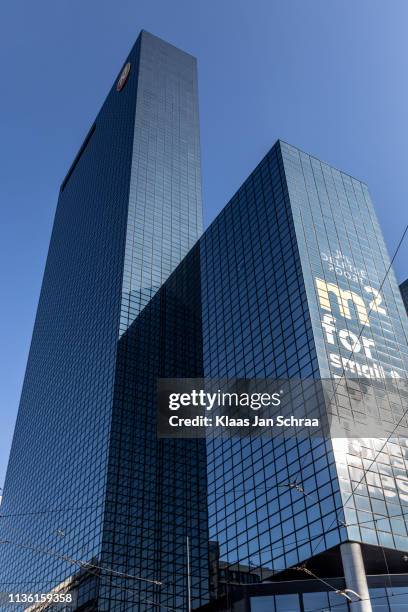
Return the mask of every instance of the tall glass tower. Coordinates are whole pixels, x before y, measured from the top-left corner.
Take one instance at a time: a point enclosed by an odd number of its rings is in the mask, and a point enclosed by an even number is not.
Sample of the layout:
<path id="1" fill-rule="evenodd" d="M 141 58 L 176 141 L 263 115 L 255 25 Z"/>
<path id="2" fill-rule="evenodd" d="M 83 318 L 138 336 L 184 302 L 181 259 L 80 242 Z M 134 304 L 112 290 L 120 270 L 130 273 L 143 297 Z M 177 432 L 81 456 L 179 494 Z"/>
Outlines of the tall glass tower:
<path id="1" fill-rule="evenodd" d="M 33 336 L 1 508 L 0 585 L 5 609 L 5 593 L 55 593 L 68 591 L 75 596 L 74 609 L 123 612 L 165 609 L 184 612 L 208 605 L 209 593 L 227 595 L 227 612 L 231 612 L 230 585 L 314 575 L 322 591 L 318 597 L 296 594 L 285 602 L 282 592 L 244 600 L 253 612 L 350 611 L 345 595 L 322 590 L 320 575 L 330 573 L 340 590 L 347 588 L 359 593 L 352 612 L 390 611 L 394 571 L 408 590 L 403 557 L 408 551 L 408 450 L 405 440 L 367 438 L 211 437 L 207 439 L 157 439 L 157 378 L 334 379 L 347 375 L 382 384 L 389 379 L 406 381 L 408 371 L 407 318 L 366 184 L 283 142 L 276 143 L 202 236 L 196 65 L 193 57 L 142 31 L 62 184 Z M 333 397 L 336 415 L 350 413 L 350 395 L 336 392 Z M 406 394 L 394 395 L 391 420 L 408 409 Z M 382 598 L 381 607 L 373 605 L 374 597 Z M 386 584 L 377 576 L 386 573 Z"/>
<path id="2" fill-rule="evenodd" d="M 144 328 L 149 313 L 138 319 L 138 315 L 197 240 L 202 230 L 202 216 L 196 59 L 143 30 L 129 54 L 61 186 L 7 474 L 2 506 L 1 539 L 0 583 L 2 592 L 42 593 L 69 588 L 77 594 L 80 609 L 117 610 L 129 600 L 135 610 L 157 609 L 157 599 L 168 598 L 177 609 L 182 609 L 186 598 L 186 533 L 190 536 L 194 550 L 190 560 L 195 569 L 200 565 L 200 529 L 206 533 L 206 512 L 195 518 L 198 506 L 206 507 L 201 499 L 204 464 L 196 460 L 201 451 L 195 442 L 182 448 L 150 441 L 148 388 L 163 368 L 177 376 L 177 357 L 165 367 L 156 353 L 165 340 L 154 325 Z M 192 583 L 192 601 L 199 603 L 204 595 L 200 584 Z M 177 487 L 173 489 L 174 474 L 166 474 L 170 454 L 178 474 Z M 188 358 L 191 374 L 200 374 L 198 361 Z M 190 345 L 196 331 L 192 322 L 186 343 Z M 142 381 L 136 403 L 131 394 Z M 133 367 L 133 377 L 124 379 L 124 373 Z M 179 351 L 185 348 L 179 332 Z M 135 430 L 129 429 L 136 412 Z M 195 460 L 187 460 L 193 451 Z"/>
<path id="3" fill-rule="evenodd" d="M 278 140 L 201 238 L 203 346 L 203 370 L 207 377 L 320 379 L 353 376 L 369 385 L 372 378 L 406 380 L 408 371 L 408 325 L 405 311 L 366 184 L 285 143 Z M 371 611 L 366 573 L 381 574 L 406 572 L 402 554 L 408 552 L 408 513 L 407 440 L 361 438 L 307 439 L 277 435 L 271 439 L 260 436 L 233 438 L 214 436 L 207 444 L 210 540 L 217 545 L 218 571 L 226 591 L 232 584 L 249 583 L 253 580 L 276 579 L 277 575 L 300 578 L 311 577 L 306 573 L 288 574 L 289 568 L 303 566 L 319 575 L 345 576 L 346 586 L 361 594 L 361 602 L 351 609 Z M 348 610 L 344 597 L 336 597 L 319 608 L 315 599 L 310 608 L 300 608 L 300 602 L 277 610 Z M 335 389 L 334 402 L 339 414 L 349 411 L 350 395 Z M 408 409 L 407 394 L 395 398 L 394 424 Z M 252 607 L 259 612 L 275 610 L 272 596 Z M 389 610 L 384 585 L 384 600 L 382 610 Z"/>

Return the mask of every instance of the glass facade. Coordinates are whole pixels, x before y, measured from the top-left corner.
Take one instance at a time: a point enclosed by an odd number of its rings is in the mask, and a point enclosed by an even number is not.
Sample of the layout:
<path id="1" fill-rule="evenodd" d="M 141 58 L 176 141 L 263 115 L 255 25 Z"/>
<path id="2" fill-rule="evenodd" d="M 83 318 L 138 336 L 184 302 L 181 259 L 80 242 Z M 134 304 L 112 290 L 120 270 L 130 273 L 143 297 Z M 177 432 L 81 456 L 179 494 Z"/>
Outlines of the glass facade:
<path id="1" fill-rule="evenodd" d="M 280 143 L 277 143 L 254 171 L 202 238 L 203 300 L 203 338 L 204 370 L 205 376 L 251 378 L 318 377 L 320 370 L 298 243 Z M 210 539 L 219 543 L 221 562 L 229 564 L 239 563 L 256 572 L 259 568 L 275 573 L 310 557 L 314 546 L 320 550 L 335 546 L 346 534 L 338 523 L 328 529 L 341 505 L 340 491 L 332 449 L 328 442 L 320 439 L 287 439 L 283 435 L 268 439 L 253 436 L 239 439 L 216 438 L 208 441 L 209 517 Z M 299 477 L 300 471 L 308 497 L 285 486 Z"/>
<path id="2" fill-rule="evenodd" d="M 203 364 L 205 376 L 235 378 L 292 377 L 335 378 L 343 374 L 363 378 L 367 385 L 377 374 L 380 381 L 407 378 L 407 319 L 393 271 L 388 272 L 389 259 L 366 185 L 283 142 L 277 142 L 201 238 L 203 325 Z M 264 577 L 279 572 L 349 540 L 407 552 L 408 485 L 406 440 L 364 439 L 288 439 L 283 436 L 265 440 L 261 437 L 236 438 L 212 437 L 207 444 L 210 540 L 218 545 L 220 566 L 246 568 L 247 573 Z M 395 412 L 400 416 L 407 407 L 406 396 L 399 395 Z M 346 407 L 340 391 L 336 391 L 334 398 L 339 415 Z M 289 486 L 300 481 L 304 492 Z"/>
<path id="3" fill-rule="evenodd" d="M 151 35 L 144 32 L 142 39 L 143 60 L 138 65 L 137 99 L 134 130 L 125 256 L 124 264 L 120 330 L 122 334 L 197 240 L 202 232 L 202 212 L 199 125 L 196 58 Z"/>
<path id="4" fill-rule="evenodd" d="M 161 606 L 173 610 L 187 610 L 187 536 L 190 540 L 191 594 L 194 607 L 201 605 L 208 599 L 208 545 L 206 467 L 206 440 L 158 440 L 156 421 L 156 390 L 158 378 L 202 377 L 201 327 L 200 252 L 196 245 L 119 340 L 117 360 L 104 524 L 101 555 L 102 565 L 125 574 L 142 577 L 150 581 L 138 584 L 133 580 L 110 574 L 104 575 L 100 582 L 98 610 L 154 610 Z M 151 583 L 159 579 L 163 584 L 158 586 Z"/>
<path id="5" fill-rule="evenodd" d="M 281 149 L 296 231 L 312 325 L 322 377 L 354 376 L 363 378 L 367 387 L 374 376 L 381 380 L 407 378 L 408 354 L 408 329 L 407 318 L 393 270 L 389 270 L 390 261 L 367 188 L 365 184 L 286 144 L 282 144 Z M 333 447 L 342 498 L 344 505 L 348 539 L 399 550 L 408 550 L 407 525 L 408 488 L 407 467 L 408 451 L 405 440 L 359 439 L 335 439 Z M 339 413 L 348 409 L 347 399 L 338 390 L 336 400 Z M 407 396 L 399 396 L 399 417 L 407 408 Z"/>
<path id="6" fill-rule="evenodd" d="M 203 612 L 348 612 L 354 609 L 338 591 L 344 589 L 345 583 L 343 578 L 328 578 L 325 584 L 316 579 L 272 582 L 249 586 L 237 587 L 236 591 L 228 597 L 223 597 L 199 609 Z M 368 592 L 372 612 L 405 612 L 407 605 L 407 595 L 406 576 L 397 576 L 389 577 L 370 574 L 367 578 L 369 587 Z"/>
<path id="7" fill-rule="evenodd" d="M 1 547 L 0 574 L 1 591 L 46 592 L 78 572 L 78 565 L 63 561 L 63 556 L 91 562 L 100 556 L 106 474 L 121 298 L 123 257 L 125 241 L 137 80 L 134 69 L 124 89 L 119 94 L 113 86 L 61 187 L 39 302 L 2 500 L 1 538 L 13 543 Z M 139 54 L 139 43 L 130 54 L 129 61 L 136 66 Z"/>
<path id="8" fill-rule="evenodd" d="M 321 591 L 310 593 L 282 594 L 256 597 L 251 597 L 249 612 L 348 612 L 350 609 L 347 602 L 339 602 L 340 596 L 333 591 Z M 373 588 L 369 590 L 372 609 L 373 612 L 404 612 L 407 608 L 406 600 L 407 594 L 406 587 L 382 588 Z"/>
<path id="9" fill-rule="evenodd" d="M 61 187 L 5 487 L 0 528 L 3 541 L 0 574 L 1 591 L 45 593 L 58 589 L 75 592 L 80 610 L 122 611 L 187 610 L 189 557 L 193 609 L 204 604 L 221 575 L 237 583 L 253 584 L 348 541 L 408 552 L 406 509 L 408 504 L 407 449 L 402 441 L 271 437 L 210 437 L 206 440 L 158 440 L 156 433 L 156 387 L 158 378 L 334 378 L 347 373 L 367 379 L 406 378 L 408 362 L 407 319 L 393 272 L 386 275 L 390 262 L 365 184 L 278 140 L 202 237 L 196 62 L 192 57 L 143 31 L 126 61 L 130 65 L 118 88 L 114 85 Z M 251 598 L 251 610 L 311 610 L 318 604 L 337 610 L 328 593 L 282 593 Z M 347 408 L 340 392 L 333 396 L 338 413 Z M 406 400 L 401 394 L 396 405 L 401 410 Z"/>
<path id="10" fill-rule="evenodd" d="M 205 606 L 201 611 L 205 612 L 255 612 L 349 612 L 351 609 L 344 597 L 335 591 L 340 585 L 338 580 L 334 580 L 333 589 L 313 581 L 295 581 L 288 584 L 263 585 L 255 589 L 248 589 L 245 594 L 235 596 L 233 602 L 221 601 L 216 605 Z M 377 577 L 369 577 L 368 578 L 370 584 L 369 593 L 372 612 L 405 612 L 407 608 L 406 598 L 407 592 L 406 587 L 400 586 L 389 586 L 381 585 Z"/>
<path id="11" fill-rule="evenodd" d="M 196 241 L 202 229 L 196 59 L 148 33 L 142 32 L 124 64 L 130 63 L 130 73 L 113 86 L 62 185 L 50 245 L 3 496 L 1 529 L 0 572 L 0 592 L 42 593 L 69 588 L 78 595 L 80 609 L 143 610 L 157 609 L 159 599 L 171 600 L 176 608 L 183 607 L 186 594 L 186 535 L 191 538 L 191 562 L 196 576 L 192 585 L 193 602 L 201 602 L 207 571 L 202 565 L 201 543 L 207 527 L 205 505 L 201 497 L 205 481 L 204 449 L 194 442 L 175 447 L 170 444 L 153 442 L 151 420 L 153 381 L 159 372 L 177 374 L 185 363 L 187 372 L 200 376 L 200 335 L 197 326 L 197 304 L 176 321 L 177 291 L 163 293 L 138 320 L 138 314 Z M 192 253 L 183 266 L 197 267 L 199 259 Z M 160 355 L 171 354 L 165 363 Z M 191 306 L 194 292 L 189 285 Z"/>

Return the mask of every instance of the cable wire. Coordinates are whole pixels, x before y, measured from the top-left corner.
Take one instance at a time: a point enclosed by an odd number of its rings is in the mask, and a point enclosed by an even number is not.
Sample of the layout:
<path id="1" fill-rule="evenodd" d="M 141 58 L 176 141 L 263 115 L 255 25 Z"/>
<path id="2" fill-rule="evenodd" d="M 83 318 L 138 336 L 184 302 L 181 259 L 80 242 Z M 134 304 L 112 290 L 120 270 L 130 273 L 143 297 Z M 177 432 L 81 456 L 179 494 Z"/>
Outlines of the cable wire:
<path id="1" fill-rule="evenodd" d="M 407 224 L 396 248 L 392 258 L 386 271 L 384 277 L 382 281 L 379 289 L 379 293 L 381 292 L 387 279 L 389 273 L 400 249 L 408 231 L 408 224 Z M 349 361 L 354 355 L 357 344 L 360 339 L 362 334 L 364 330 L 364 325 L 361 325 L 360 331 L 358 336 L 348 357 Z M 342 369 L 342 373 L 339 377 L 339 380 L 335 388 L 332 396 L 329 403 L 331 403 L 335 396 L 339 385 L 342 380 L 345 373 L 345 367 L 343 364 Z M 373 309 L 373 305 L 371 305 L 367 314 L 367 320 Z M 300 473 L 302 470 L 302 462 L 308 456 L 306 455 L 301 459 L 300 466 Z"/>
<path id="2" fill-rule="evenodd" d="M 101 566 L 80 560 L 72 558 L 66 555 L 63 555 L 54 551 L 47 550 L 36 547 L 30 545 L 17 542 L 7 539 L 0 539 L 0 544 L 8 544 L 35 552 L 55 557 L 86 570 L 87 568 L 96 569 L 110 574 L 116 577 L 121 577 L 148 583 L 160 586 L 163 584 L 161 581 L 149 579 L 117 571 L 107 567 Z"/>

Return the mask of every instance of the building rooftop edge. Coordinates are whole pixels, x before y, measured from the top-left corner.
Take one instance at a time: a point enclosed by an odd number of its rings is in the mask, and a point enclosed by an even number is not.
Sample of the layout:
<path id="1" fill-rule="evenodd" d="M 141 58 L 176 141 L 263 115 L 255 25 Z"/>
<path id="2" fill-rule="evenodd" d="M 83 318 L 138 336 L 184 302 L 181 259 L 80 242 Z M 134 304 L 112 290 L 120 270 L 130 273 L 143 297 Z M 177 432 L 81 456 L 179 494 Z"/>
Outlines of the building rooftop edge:
<path id="1" fill-rule="evenodd" d="M 191 53 L 164 39 L 156 35 L 145 29 L 141 29 L 138 35 L 134 44 L 139 40 L 139 38 L 143 38 L 143 36 L 147 36 L 155 39 L 167 45 L 172 47 L 181 53 L 190 57 L 197 63 L 197 57 Z"/>
<path id="2" fill-rule="evenodd" d="M 295 145 L 294 145 L 287 141 L 279 137 L 275 142 L 272 148 L 277 144 L 280 143 L 284 144 L 310 157 L 311 158 L 316 160 L 336 170 L 342 174 L 351 178 L 366 186 L 368 190 L 368 185 L 365 181 L 360 179 L 349 172 L 342 170 L 336 166 L 306 151 Z"/>

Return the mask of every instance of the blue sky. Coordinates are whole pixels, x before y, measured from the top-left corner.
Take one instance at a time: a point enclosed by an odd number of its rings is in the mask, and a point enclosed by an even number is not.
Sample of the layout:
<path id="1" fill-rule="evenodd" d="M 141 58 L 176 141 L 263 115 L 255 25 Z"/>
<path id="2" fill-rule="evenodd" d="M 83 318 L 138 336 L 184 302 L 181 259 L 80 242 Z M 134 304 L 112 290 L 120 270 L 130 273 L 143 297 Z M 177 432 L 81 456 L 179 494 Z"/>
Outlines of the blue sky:
<path id="1" fill-rule="evenodd" d="M 0 200 L 1 208 L 0 239 L 2 280 L 0 366 L 0 487 L 4 478 L 60 182 L 64 176 L 121 65 L 142 27 L 198 57 L 205 220 L 208 224 L 278 137 L 294 144 L 368 183 L 390 252 L 394 251 L 408 218 L 407 170 L 408 42 L 406 35 L 408 4 L 405 0 L 361 0 L 352 3 L 341 0 L 102 0 L 45 0 L 38 2 L 11 0 L 3 4 L 0 25 Z M 408 274 L 408 245 L 406 240 L 394 267 L 401 282 Z"/>

